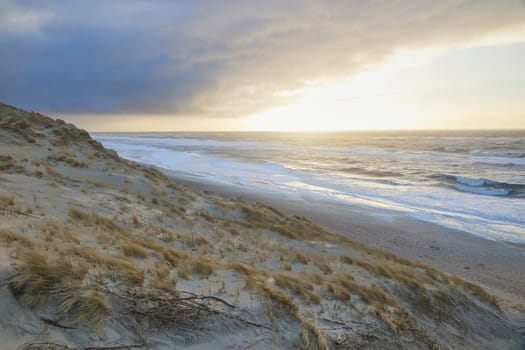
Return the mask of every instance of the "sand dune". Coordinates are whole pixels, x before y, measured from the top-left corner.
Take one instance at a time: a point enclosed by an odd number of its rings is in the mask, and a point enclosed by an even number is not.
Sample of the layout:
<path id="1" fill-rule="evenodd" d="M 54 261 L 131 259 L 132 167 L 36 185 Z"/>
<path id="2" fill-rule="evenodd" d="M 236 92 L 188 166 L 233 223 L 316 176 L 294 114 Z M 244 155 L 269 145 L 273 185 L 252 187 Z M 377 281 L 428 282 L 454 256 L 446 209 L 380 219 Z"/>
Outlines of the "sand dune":
<path id="1" fill-rule="evenodd" d="M 303 217 L 288 216 L 262 203 L 252 204 L 203 193 L 176 182 L 157 170 L 120 159 L 116 153 L 105 149 L 84 131 L 58 120 L 0 104 L 0 314 L 0 336 L 3 348 L 39 349 L 132 348 L 165 349 L 181 348 L 198 349 L 522 349 L 525 344 L 523 322 L 500 307 L 498 299 L 481 287 L 418 262 L 407 260 L 326 230 Z"/>

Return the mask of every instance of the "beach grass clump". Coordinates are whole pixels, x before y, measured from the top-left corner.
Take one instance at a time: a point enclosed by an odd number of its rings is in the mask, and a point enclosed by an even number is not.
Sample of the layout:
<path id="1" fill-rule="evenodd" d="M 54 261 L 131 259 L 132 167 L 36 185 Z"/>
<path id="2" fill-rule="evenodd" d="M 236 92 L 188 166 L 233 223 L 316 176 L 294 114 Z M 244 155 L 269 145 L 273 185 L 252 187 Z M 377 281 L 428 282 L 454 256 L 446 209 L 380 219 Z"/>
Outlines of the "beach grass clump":
<path id="1" fill-rule="evenodd" d="M 170 182 L 170 179 L 162 172 L 153 167 L 145 167 L 142 169 L 146 178 L 157 184 L 160 182 Z"/>
<path id="2" fill-rule="evenodd" d="M 6 209 L 15 205 L 15 201 L 14 197 L 1 194 L 0 195 L 0 210 Z"/>
<path id="3" fill-rule="evenodd" d="M 308 282 L 303 278 L 299 278 L 299 277 L 291 273 L 287 272 L 277 272 L 272 275 L 275 281 L 275 285 L 283 289 L 288 289 L 293 293 L 303 298 L 307 303 L 320 304 L 320 299 L 319 295 L 315 292 L 312 284 Z"/>
<path id="4" fill-rule="evenodd" d="M 131 257 L 144 259 L 148 257 L 148 252 L 145 248 L 138 244 L 130 242 L 125 242 L 120 245 L 121 248 L 124 255 L 128 257 Z"/>
<path id="5" fill-rule="evenodd" d="M 302 252 L 298 250 L 294 252 L 293 257 L 294 262 L 297 262 L 305 265 L 310 261 L 310 257 Z"/>
<path id="6" fill-rule="evenodd" d="M 351 295 L 346 288 L 344 288 L 341 286 L 335 283 L 327 283 L 325 286 L 326 291 L 332 295 L 336 300 L 348 302 L 352 300 Z"/>
<path id="7" fill-rule="evenodd" d="M 210 259 L 203 256 L 199 256 L 195 257 L 188 257 L 179 263 L 176 268 L 177 270 L 178 276 L 185 279 L 189 279 L 189 275 L 197 275 L 203 278 L 208 278 L 213 274 L 218 263 Z"/>
<path id="8" fill-rule="evenodd" d="M 62 292 L 60 296 L 61 301 L 60 306 L 60 311 L 74 316 L 73 323 L 75 325 L 85 325 L 95 332 L 99 332 L 105 324 L 112 316 L 112 308 L 105 295 L 97 290 L 90 288 L 84 289 L 74 288 L 63 292 Z"/>
<path id="9" fill-rule="evenodd" d="M 50 261 L 42 254 L 34 250 L 25 249 L 18 254 L 19 263 L 16 267 L 16 273 L 10 282 L 10 286 L 16 296 L 20 296 L 29 306 L 33 307 L 44 303 L 48 301 L 50 297 L 60 291 L 63 285 L 75 280 L 78 281 L 84 277 L 81 271 L 75 271 L 71 263 L 64 259 L 59 259 L 55 261 Z"/>
<path id="10" fill-rule="evenodd" d="M 345 281 L 346 285 L 353 291 L 359 295 L 364 301 L 370 304 L 378 304 L 392 306 L 397 306 L 397 301 L 387 292 L 381 287 L 377 285 L 369 285 L 360 283 L 353 281 Z"/>
<path id="11" fill-rule="evenodd" d="M 377 258 L 377 263 L 369 263 L 359 258 L 348 256 L 340 256 L 341 262 L 359 267 L 374 275 L 383 277 L 398 281 L 415 291 L 423 295 L 427 292 L 425 285 L 439 283 L 452 284 L 469 292 L 476 296 L 481 300 L 498 308 L 498 302 L 496 297 L 487 292 L 480 286 L 462 279 L 454 275 L 448 275 L 436 269 L 419 262 L 409 260 L 381 250 L 376 248 L 369 247 L 359 242 L 352 242 L 354 246 Z"/>
<path id="12" fill-rule="evenodd" d="M 0 171 L 5 171 L 16 165 L 16 160 L 10 155 L 1 155 L 0 153 Z"/>
<path id="13" fill-rule="evenodd" d="M 333 270 L 331 266 L 328 262 L 325 261 L 325 259 L 319 256 L 313 256 L 311 260 L 314 265 L 325 274 L 332 274 L 333 272 Z"/>
<path id="14" fill-rule="evenodd" d="M 61 153 L 50 155 L 49 155 L 47 159 L 48 161 L 65 163 L 75 168 L 87 168 L 88 164 L 82 161 L 77 160 L 74 156 L 68 153 L 60 152 Z"/>
<path id="15" fill-rule="evenodd" d="M 25 247 L 30 248 L 34 246 L 34 242 L 29 238 L 21 234 L 5 229 L 0 229 L 0 242 L 2 242 L 9 246 L 10 244 L 14 242 L 20 245 Z"/>
<path id="16" fill-rule="evenodd" d="M 70 229 L 66 226 L 62 227 L 61 228 L 57 222 L 51 220 L 47 220 L 43 226 L 41 226 L 41 231 L 43 238 L 47 241 L 51 241 L 58 238 L 62 242 L 72 242 L 78 244 L 80 243 L 78 236 Z"/>
<path id="17" fill-rule="evenodd" d="M 261 295 L 267 306 L 267 312 L 270 318 L 275 322 L 278 321 L 274 314 L 278 313 L 288 315 L 297 320 L 301 326 L 301 338 L 304 344 L 304 349 L 311 350 L 330 350 L 326 337 L 318 327 L 311 321 L 304 317 L 300 311 L 299 307 L 291 298 L 281 291 L 265 285 L 259 285 L 259 292 Z"/>
<path id="18" fill-rule="evenodd" d="M 125 237 L 132 238 L 131 234 L 112 220 L 92 212 L 88 212 L 79 208 L 71 207 L 68 210 L 68 214 L 70 218 L 87 226 L 92 226 L 96 227 L 101 228 L 107 232 L 112 233 L 118 233 Z"/>
<path id="19" fill-rule="evenodd" d="M 148 284 L 151 288 L 159 290 L 174 290 L 178 281 L 171 275 L 171 269 L 168 265 L 164 263 L 156 262 L 150 271 L 149 276 Z"/>
<path id="20" fill-rule="evenodd" d="M 141 286 L 145 278 L 144 271 L 140 269 L 137 265 L 127 258 L 123 256 L 102 256 L 103 263 L 108 269 L 111 273 L 113 277 L 127 284 L 137 286 Z"/>
<path id="21" fill-rule="evenodd" d="M 197 214 L 198 215 L 203 218 L 207 221 L 211 223 L 212 223 L 216 222 L 218 218 L 215 216 L 209 213 L 207 210 L 202 209 L 198 211 Z"/>
<path id="22" fill-rule="evenodd" d="M 459 286 L 465 290 L 469 291 L 471 293 L 476 296 L 481 300 L 499 309 L 499 304 L 497 298 L 493 295 L 489 293 L 484 289 L 480 286 L 470 282 L 464 280 L 452 274 L 449 278 L 456 286 Z"/>
<path id="23" fill-rule="evenodd" d="M 198 256 L 198 257 L 191 259 L 191 269 L 192 273 L 199 275 L 205 278 L 209 278 L 214 272 L 214 264 L 211 260 L 206 258 L 202 256 Z"/>
<path id="24" fill-rule="evenodd" d="M 382 265 L 375 263 L 370 263 L 360 258 L 354 257 L 347 255 L 343 255 L 345 256 L 340 256 L 340 261 L 345 264 L 352 265 L 360 268 L 368 272 L 374 276 L 380 276 L 388 278 L 392 278 L 392 274 L 389 271 L 389 269 L 386 264 Z"/>
<path id="25" fill-rule="evenodd" d="M 183 243 L 185 247 L 192 248 L 204 246 L 211 246 L 210 242 L 203 236 L 199 234 L 184 234 L 178 233 L 177 235 L 176 233 L 176 238 Z"/>
<path id="26" fill-rule="evenodd" d="M 91 264 L 98 264 L 100 265 L 104 263 L 103 257 L 99 254 L 95 248 L 86 245 L 74 244 L 63 244 L 59 246 L 58 245 L 59 253 L 65 256 L 72 256 L 83 259 L 87 262 Z"/>
<path id="27" fill-rule="evenodd" d="M 160 254 L 161 253 L 163 258 L 174 267 L 178 266 L 185 261 L 190 258 L 189 254 L 185 252 L 171 247 L 158 246 L 154 245 L 160 250 Z"/>

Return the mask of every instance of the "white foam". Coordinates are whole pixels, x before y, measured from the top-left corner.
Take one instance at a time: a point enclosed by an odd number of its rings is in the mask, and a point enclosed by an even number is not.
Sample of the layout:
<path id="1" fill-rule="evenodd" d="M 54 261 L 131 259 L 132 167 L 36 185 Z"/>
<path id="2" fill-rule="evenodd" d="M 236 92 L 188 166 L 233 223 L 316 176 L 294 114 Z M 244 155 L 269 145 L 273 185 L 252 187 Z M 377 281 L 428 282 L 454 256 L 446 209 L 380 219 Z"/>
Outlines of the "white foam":
<path id="1" fill-rule="evenodd" d="M 496 152 L 482 151 L 476 150 L 469 153 L 473 156 L 482 157 L 496 157 L 517 158 L 523 158 L 525 155 L 518 153 L 500 152 Z"/>
<path id="2" fill-rule="evenodd" d="M 227 158 L 202 151 L 200 147 L 220 147 L 227 150 L 241 147 L 281 149 L 285 152 L 282 145 L 257 142 L 242 142 L 190 139 L 185 138 L 167 139 L 154 137 L 137 139 L 132 136 L 118 137 L 97 137 L 106 147 L 114 149 L 124 158 L 195 176 L 212 182 L 234 185 L 253 190 L 276 193 L 280 195 L 307 197 L 369 207 L 394 210 L 422 220 L 469 232 L 483 237 L 525 243 L 525 200 L 514 198 L 500 198 L 493 195 L 504 195 L 503 189 L 484 187 L 486 180 L 466 177 L 457 177 L 461 192 L 445 188 L 411 183 L 406 181 L 384 179 L 378 180 L 368 177 L 334 171 L 330 169 L 334 164 L 340 166 L 342 161 L 364 163 L 373 159 L 380 159 L 386 163 L 396 164 L 400 162 L 405 169 L 423 162 L 437 169 L 451 163 L 460 165 L 469 160 L 470 155 L 457 153 L 451 154 L 410 150 L 399 150 L 362 147 L 321 149 L 312 147 L 308 151 L 325 156 L 312 158 L 318 162 L 310 164 L 303 160 L 289 164 L 266 161 L 249 162 Z"/>

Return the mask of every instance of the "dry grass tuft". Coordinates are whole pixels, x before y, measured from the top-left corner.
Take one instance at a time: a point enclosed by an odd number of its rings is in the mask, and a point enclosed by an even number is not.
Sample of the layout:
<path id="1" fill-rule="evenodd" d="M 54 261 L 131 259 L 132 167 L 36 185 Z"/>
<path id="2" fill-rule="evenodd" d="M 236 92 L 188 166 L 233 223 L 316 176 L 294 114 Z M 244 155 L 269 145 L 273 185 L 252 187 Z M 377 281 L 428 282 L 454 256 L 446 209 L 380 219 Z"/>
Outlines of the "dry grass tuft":
<path id="1" fill-rule="evenodd" d="M 300 296 L 308 303 L 320 304 L 320 298 L 318 294 L 314 292 L 313 286 L 303 278 L 300 278 L 291 273 L 283 272 L 279 272 L 272 275 L 277 286 L 284 289 L 287 289 Z"/>
<path id="2" fill-rule="evenodd" d="M 351 295 L 346 288 L 343 287 L 335 283 L 328 283 L 325 285 L 325 289 L 337 300 L 344 301 L 346 302 L 351 301 Z"/>
<path id="3" fill-rule="evenodd" d="M 309 262 L 310 258 L 307 255 L 300 251 L 295 251 L 294 254 L 294 261 L 305 265 Z"/>
<path id="4" fill-rule="evenodd" d="M 102 256 L 103 263 L 112 273 L 115 278 L 120 280 L 125 283 L 138 286 L 142 285 L 144 278 L 144 271 L 142 270 L 130 260 L 123 256 Z"/>
<path id="5" fill-rule="evenodd" d="M 112 308 L 105 296 L 105 295 L 93 289 L 72 289 L 62 293 L 60 308 L 63 313 L 76 315 L 74 318 L 74 325 L 86 325 L 93 331 L 98 332 L 102 329 L 108 319 L 112 318 Z"/>
<path id="6" fill-rule="evenodd" d="M 302 326 L 301 337 L 305 345 L 306 349 L 311 350 L 329 350 L 330 348 L 326 339 L 326 338 L 320 329 L 311 321 L 305 318 L 302 315 L 298 318 Z"/>
<path id="7" fill-rule="evenodd" d="M 331 274 L 333 271 L 333 270 L 329 263 L 325 262 L 321 257 L 314 257 L 316 258 L 312 259 L 313 264 L 320 269 L 323 273 L 327 274 Z"/>
<path id="8" fill-rule="evenodd" d="M 212 261 L 211 260 L 201 256 L 198 257 L 191 260 L 191 269 L 192 273 L 199 275 L 203 277 L 208 278 L 214 273 L 214 265 Z"/>
<path id="9" fill-rule="evenodd" d="M 85 325 L 95 332 L 101 330 L 105 323 L 112 315 L 112 309 L 104 295 L 91 288 L 84 288 L 78 287 L 87 271 L 73 268 L 70 262 L 59 255 L 57 260 L 51 261 L 39 252 L 32 250 L 25 250 L 18 253 L 19 263 L 16 268 L 17 272 L 11 281 L 10 286 L 15 296 L 19 297 L 31 307 L 45 304 L 54 296 L 60 303 L 60 311 L 73 316 L 75 325 Z"/>
<path id="10" fill-rule="evenodd" d="M 143 259 L 148 257 L 148 251 L 143 247 L 137 244 L 129 242 L 127 242 L 121 244 L 121 248 L 125 256 L 130 257 L 141 258 Z"/>
<path id="11" fill-rule="evenodd" d="M 86 261 L 92 264 L 97 264 L 101 265 L 104 261 L 103 257 L 98 253 L 96 249 L 85 245 L 71 244 L 68 244 L 59 246 L 59 253 L 66 255 L 82 258 Z"/>
<path id="12" fill-rule="evenodd" d="M 78 208 L 71 207 L 68 211 L 69 217 L 74 220 L 84 224 L 84 225 L 89 226 L 99 227 L 109 232 L 122 234 L 128 237 L 131 237 L 131 234 L 118 225 L 112 220 L 94 213 L 87 212 Z"/>
<path id="13" fill-rule="evenodd" d="M 174 248 L 168 247 L 159 246 L 158 249 L 160 249 L 160 252 L 165 260 L 173 266 L 176 267 L 180 264 L 182 263 L 186 260 L 190 258 L 189 254 L 183 251 L 178 250 Z"/>
<path id="14" fill-rule="evenodd" d="M 11 206 L 13 206 L 15 205 L 15 201 L 13 197 L 12 196 L 8 196 L 1 194 L 0 195 L 0 210 L 3 209 L 5 209 Z"/>
<path id="15" fill-rule="evenodd" d="M 46 241 L 51 241 L 58 238 L 62 242 L 73 242 L 79 245 L 80 241 L 78 236 L 65 226 L 60 228 L 57 222 L 47 220 L 41 228 L 42 235 Z"/>
<path id="16" fill-rule="evenodd" d="M 153 267 L 150 275 L 151 277 L 149 281 L 149 286 L 154 289 L 161 290 L 174 290 L 178 281 L 174 277 L 170 275 L 171 271 L 170 267 L 165 264 L 157 263 Z"/>
<path id="17" fill-rule="evenodd" d="M 22 246 L 29 248 L 32 248 L 34 245 L 33 241 L 27 237 L 9 230 L 4 229 L 0 229 L 0 241 L 4 242 L 5 243 L 9 246 L 12 242 L 15 242 Z"/>
<path id="18" fill-rule="evenodd" d="M 301 313 L 297 305 L 285 294 L 279 290 L 262 285 L 259 290 L 267 305 L 269 316 L 275 321 L 274 313 L 276 312 L 288 314 L 294 318 L 300 323 L 302 328 L 301 333 L 301 337 L 304 343 L 304 349 L 311 350 L 329 350 L 329 348 L 325 335 L 317 328 L 313 322 L 305 318 Z"/>
<path id="19" fill-rule="evenodd" d="M 455 284 L 470 292 L 476 296 L 481 300 L 498 308 L 499 308 L 498 300 L 494 295 L 490 294 L 484 290 L 481 286 L 475 284 L 464 280 L 456 276 L 449 276 L 449 279 Z"/>
<path id="20" fill-rule="evenodd" d="M 197 257 L 190 257 L 186 259 L 182 262 L 178 264 L 177 269 L 178 274 L 180 278 L 188 279 L 191 274 L 198 275 L 205 278 L 209 278 L 214 272 L 214 266 L 218 265 L 218 262 L 215 262 L 203 256 L 199 256 Z"/>
<path id="21" fill-rule="evenodd" d="M 17 272 L 10 284 L 10 286 L 16 296 L 21 296 L 26 303 L 31 306 L 36 306 L 48 301 L 51 296 L 60 290 L 60 285 L 70 281 L 82 279 L 83 275 L 79 271 L 75 271 L 70 263 L 65 260 L 61 260 L 53 262 L 49 262 L 45 256 L 34 250 L 23 250 L 18 255 L 18 259 L 20 263 L 17 267 Z"/>

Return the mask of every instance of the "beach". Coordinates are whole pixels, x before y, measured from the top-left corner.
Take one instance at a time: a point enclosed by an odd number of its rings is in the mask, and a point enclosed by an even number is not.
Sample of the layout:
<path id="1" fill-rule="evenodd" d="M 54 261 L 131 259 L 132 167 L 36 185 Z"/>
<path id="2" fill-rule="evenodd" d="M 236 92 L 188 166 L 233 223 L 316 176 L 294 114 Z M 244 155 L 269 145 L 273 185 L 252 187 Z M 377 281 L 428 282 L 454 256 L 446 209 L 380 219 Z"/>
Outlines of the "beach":
<path id="1" fill-rule="evenodd" d="M 184 183 L 191 187 L 230 198 L 241 198 L 249 202 L 262 202 L 288 214 L 304 216 L 328 229 L 369 245 L 388 251 L 406 258 L 422 262 L 482 285 L 503 299 L 510 310 L 517 309 L 523 311 L 525 307 L 525 245 L 491 240 L 423 221 L 419 221 L 393 211 L 374 209 L 366 209 L 354 206 L 306 198 L 302 200 L 290 199 L 269 193 L 242 190 L 242 188 L 209 182 L 169 170 L 168 174 L 179 182 Z"/>
<path id="2" fill-rule="evenodd" d="M 63 121 L 0 103 L 0 314 L 0 336 L 6 348 L 22 350 L 108 348 L 134 348 L 164 350 L 183 347 L 193 350 L 295 348 L 314 350 L 343 349 L 405 349 L 523 349 L 523 247 L 473 236 L 412 218 L 402 212 L 351 205 L 310 196 L 311 192 L 255 191 L 253 187 L 236 185 L 127 160 L 90 137 L 89 133 Z"/>

